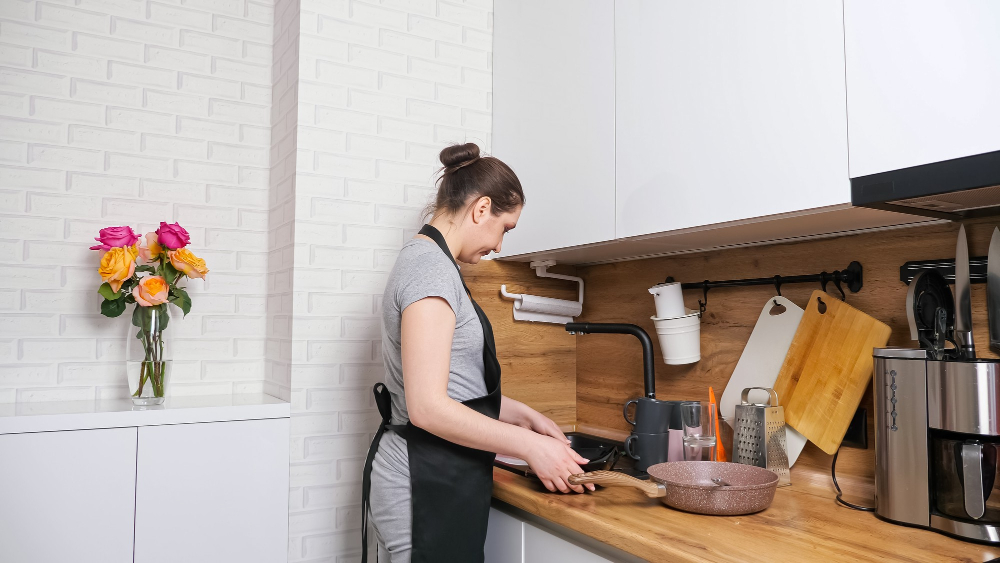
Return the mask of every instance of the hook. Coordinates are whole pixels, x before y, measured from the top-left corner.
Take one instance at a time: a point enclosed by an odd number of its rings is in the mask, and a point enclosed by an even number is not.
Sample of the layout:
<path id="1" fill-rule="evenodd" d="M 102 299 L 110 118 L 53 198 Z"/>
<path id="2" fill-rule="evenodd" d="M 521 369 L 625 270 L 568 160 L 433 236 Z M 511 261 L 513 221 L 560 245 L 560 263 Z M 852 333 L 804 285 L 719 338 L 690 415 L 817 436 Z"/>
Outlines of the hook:
<path id="1" fill-rule="evenodd" d="M 843 276 L 840 271 L 835 271 L 833 275 L 834 275 L 834 282 L 835 286 L 841 294 L 841 300 L 846 302 L 846 295 L 843 288 L 841 284 L 841 279 Z"/>
<path id="2" fill-rule="evenodd" d="M 705 280 L 702 285 L 704 301 L 700 300 L 698 301 L 699 307 L 699 317 L 706 311 L 707 305 L 707 297 L 709 289 L 709 280 Z"/>
<path id="3" fill-rule="evenodd" d="M 774 286 L 778 296 L 781 296 L 781 279 L 780 275 L 775 275 L 774 278 Z"/>
<path id="4" fill-rule="evenodd" d="M 823 271 L 820 274 L 820 278 L 821 288 L 824 293 L 827 292 L 827 284 L 831 281 L 827 272 Z"/>
<path id="5" fill-rule="evenodd" d="M 818 303 L 818 312 L 821 314 L 825 314 L 827 310 L 827 306 L 825 302 L 823 301 L 821 297 L 817 297 Z"/>

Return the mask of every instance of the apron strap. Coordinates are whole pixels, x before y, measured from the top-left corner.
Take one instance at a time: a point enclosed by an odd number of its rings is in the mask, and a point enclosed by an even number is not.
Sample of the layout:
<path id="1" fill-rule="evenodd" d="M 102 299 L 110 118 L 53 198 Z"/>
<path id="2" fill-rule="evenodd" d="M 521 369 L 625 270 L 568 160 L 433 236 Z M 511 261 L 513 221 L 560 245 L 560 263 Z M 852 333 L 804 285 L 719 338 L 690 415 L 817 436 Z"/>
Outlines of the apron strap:
<path id="1" fill-rule="evenodd" d="M 391 427 L 391 396 L 384 383 L 380 382 L 374 385 L 373 392 L 378 410 L 382 417 L 382 421 L 374 437 L 365 462 L 362 487 L 362 539 L 363 543 L 362 554 L 362 562 L 367 562 L 368 540 L 368 515 L 371 486 L 371 474 L 373 462 L 380 441 L 386 429 Z"/>

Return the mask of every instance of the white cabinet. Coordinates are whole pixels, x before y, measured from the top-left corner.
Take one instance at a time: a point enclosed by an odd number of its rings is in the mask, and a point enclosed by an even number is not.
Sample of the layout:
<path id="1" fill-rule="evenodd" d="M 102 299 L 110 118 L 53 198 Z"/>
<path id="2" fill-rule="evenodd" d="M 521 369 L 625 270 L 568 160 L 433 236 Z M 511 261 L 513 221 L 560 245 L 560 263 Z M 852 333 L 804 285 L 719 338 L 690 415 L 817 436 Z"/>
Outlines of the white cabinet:
<path id="1" fill-rule="evenodd" d="M 284 560 L 287 552 L 288 460 L 289 418 L 277 419 L 140 427 L 137 465 L 135 528 L 135 563 L 170 563 L 174 562 L 209 563 L 228 561 L 271 563 Z"/>
<path id="2" fill-rule="evenodd" d="M 496 0 L 494 9 L 493 88 L 493 122 L 492 153 L 513 168 L 522 183 L 527 202 L 516 229 L 505 236 L 501 257 L 615 239 L 615 137 L 614 0 Z"/>
<path id="3" fill-rule="evenodd" d="M 584 549 L 535 526 L 524 523 L 524 563 L 610 563 L 610 560 Z"/>
<path id="4" fill-rule="evenodd" d="M 280 563 L 287 559 L 290 404 L 263 394 L 168 398 L 165 405 L 134 411 L 130 401 L 31 403 L 0 411 L 0 563 L 108 563 L 201 562 Z"/>
<path id="5" fill-rule="evenodd" d="M 848 106 L 850 141 L 850 177 L 856 177 L 950 159 L 1000 150 L 1000 105 L 996 94 L 1000 91 L 1000 3 L 992 0 L 878 0 L 845 0 L 844 13 L 845 18 Z"/>
<path id="6" fill-rule="evenodd" d="M 485 547 L 485 563 L 610 563 L 614 561 L 634 561 L 638 559 L 622 552 L 614 559 L 608 559 L 580 546 L 538 526 L 529 523 L 504 511 L 491 507 L 488 531 Z M 608 546 L 603 546 L 609 551 L 618 551 Z"/>
<path id="7" fill-rule="evenodd" d="M 29 433 L 0 435 L 0 561 L 24 563 L 72 562 L 77 563 L 125 563 L 132 562 L 136 440 L 136 428 Z"/>
<path id="8" fill-rule="evenodd" d="M 828 206 L 850 202 L 842 6 L 841 0 L 780 0 L 693 2 L 682 0 L 617 0 L 615 19 L 616 65 L 616 235 L 622 238 Z"/>
<path id="9" fill-rule="evenodd" d="M 494 508 L 490 508 L 488 531 L 485 546 L 485 563 L 523 563 L 523 521 Z"/>

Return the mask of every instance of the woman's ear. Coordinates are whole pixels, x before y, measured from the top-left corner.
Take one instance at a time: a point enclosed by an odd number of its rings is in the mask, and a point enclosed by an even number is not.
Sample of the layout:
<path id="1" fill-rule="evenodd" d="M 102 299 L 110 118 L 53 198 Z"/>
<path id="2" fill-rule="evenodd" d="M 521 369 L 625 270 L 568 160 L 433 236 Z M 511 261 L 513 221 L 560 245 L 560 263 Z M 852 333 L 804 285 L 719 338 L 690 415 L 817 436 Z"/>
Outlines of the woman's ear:
<path id="1" fill-rule="evenodd" d="M 472 219 L 474 224 L 478 224 L 488 217 L 491 212 L 492 202 L 488 196 L 481 196 L 475 203 L 472 208 Z"/>

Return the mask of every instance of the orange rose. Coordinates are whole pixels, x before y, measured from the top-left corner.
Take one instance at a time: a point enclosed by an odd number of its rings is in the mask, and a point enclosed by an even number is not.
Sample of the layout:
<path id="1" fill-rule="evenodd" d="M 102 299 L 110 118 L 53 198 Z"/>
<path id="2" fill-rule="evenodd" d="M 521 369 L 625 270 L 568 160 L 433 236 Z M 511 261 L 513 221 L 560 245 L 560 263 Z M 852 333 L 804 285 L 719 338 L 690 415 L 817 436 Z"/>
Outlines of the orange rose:
<path id="1" fill-rule="evenodd" d="M 163 251 L 163 248 L 159 245 L 157 236 L 155 232 L 150 232 L 145 235 L 146 242 L 145 246 L 139 246 L 138 251 L 141 258 L 147 263 L 155 261 Z"/>
<path id="2" fill-rule="evenodd" d="M 141 280 L 132 290 L 132 294 L 138 304 L 144 306 L 155 306 L 168 302 L 168 285 L 165 279 L 159 276 L 149 276 Z"/>
<path id="3" fill-rule="evenodd" d="M 99 273 L 103 280 L 109 284 L 114 292 L 118 292 L 124 281 L 131 277 L 134 273 L 135 269 L 135 259 L 138 253 L 136 246 L 129 246 L 125 247 L 113 247 L 103 254 L 99 269 Z"/>
<path id="4" fill-rule="evenodd" d="M 209 271 L 204 260 L 199 258 L 187 249 L 183 248 L 177 250 L 169 251 L 168 255 L 171 263 L 177 270 L 190 278 L 204 278 Z"/>

